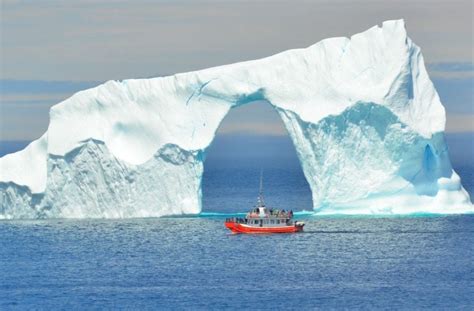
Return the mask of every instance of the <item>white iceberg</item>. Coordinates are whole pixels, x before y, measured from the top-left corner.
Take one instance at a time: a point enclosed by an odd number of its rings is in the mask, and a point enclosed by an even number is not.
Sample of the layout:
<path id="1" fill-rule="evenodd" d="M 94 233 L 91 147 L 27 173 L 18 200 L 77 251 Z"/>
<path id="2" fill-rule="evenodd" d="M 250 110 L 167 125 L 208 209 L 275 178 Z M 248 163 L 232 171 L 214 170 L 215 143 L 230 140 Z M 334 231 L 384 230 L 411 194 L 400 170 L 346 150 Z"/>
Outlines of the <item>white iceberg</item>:
<path id="1" fill-rule="evenodd" d="M 426 71 L 420 50 L 407 36 L 403 20 L 384 22 L 382 27 L 377 26 L 348 38 L 330 38 L 304 49 L 289 50 L 267 58 L 165 77 L 114 81 L 78 93 L 51 108 L 49 129 L 46 133 L 23 150 L 0 158 L 0 218 L 36 218 L 40 217 L 97 218 L 154 217 L 179 214 L 201 213 L 201 182 L 206 149 L 212 142 L 220 123 L 231 108 L 260 100 L 266 100 L 278 111 L 294 144 L 313 196 L 313 209 L 321 214 L 389 214 L 474 212 L 468 193 L 462 187 L 459 176 L 452 170 L 444 137 L 445 111 Z"/>

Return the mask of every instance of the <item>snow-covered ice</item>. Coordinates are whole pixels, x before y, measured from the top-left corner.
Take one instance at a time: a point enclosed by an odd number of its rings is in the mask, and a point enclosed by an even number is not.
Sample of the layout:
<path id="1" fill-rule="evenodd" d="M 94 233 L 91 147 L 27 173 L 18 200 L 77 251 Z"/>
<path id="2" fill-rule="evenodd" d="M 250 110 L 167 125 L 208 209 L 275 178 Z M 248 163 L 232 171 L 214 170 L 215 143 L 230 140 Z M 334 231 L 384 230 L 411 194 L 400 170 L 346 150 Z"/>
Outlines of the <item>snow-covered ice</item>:
<path id="1" fill-rule="evenodd" d="M 267 100 L 279 113 L 293 142 L 313 195 L 314 210 L 320 213 L 371 214 L 452 213 L 474 212 L 469 196 L 463 188 L 459 177 L 452 169 L 444 136 L 445 111 L 426 71 L 421 51 L 407 36 L 403 20 L 385 22 L 349 38 L 329 38 L 304 49 L 289 50 L 267 58 L 159 78 L 110 81 L 94 88 L 82 91 L 51 108 L 49 126 L 46 133 L 23 150 L 0 158 L 0 218 L 82 217 L 145 217 L 199 213 L 201 209 L 201 181 L 206 150 L 213 140 L 220 123 L 231 108 L 258 100 Z"/>

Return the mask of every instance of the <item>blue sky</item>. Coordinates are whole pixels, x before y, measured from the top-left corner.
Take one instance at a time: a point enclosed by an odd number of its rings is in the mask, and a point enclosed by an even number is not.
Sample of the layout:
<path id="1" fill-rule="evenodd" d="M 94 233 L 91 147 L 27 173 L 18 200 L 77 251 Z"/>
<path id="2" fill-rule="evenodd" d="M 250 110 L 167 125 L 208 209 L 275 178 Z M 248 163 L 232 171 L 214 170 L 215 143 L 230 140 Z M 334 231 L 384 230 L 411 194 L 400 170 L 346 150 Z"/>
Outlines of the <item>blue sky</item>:
<path id="1" fill-rule="evenodd" d="M 157 1 L 13 1 L 1 1 L 0 100 L 0 140 L 30 140 L 38 137 L 47 129 L 49 108 L 79 90 L 93 86 L 107 80 L 159 76 L 263 57 L 291 48 L 305 47 L 327 37 L 352 35 L 388 19 L 404 18 L 411 38 L 421 47 L 432 79 L 448 112 L 447 131 L 452 132 L 474 131 L 473 1 L 408 0 L 390 1 L 357 0 L 351 1 Z M 281 122 L 268 105 L 258 103 L 237 109 L 226 118 L 219 132 L 227 134 L 243 133 L 280 135 L 285 134 Z"/>

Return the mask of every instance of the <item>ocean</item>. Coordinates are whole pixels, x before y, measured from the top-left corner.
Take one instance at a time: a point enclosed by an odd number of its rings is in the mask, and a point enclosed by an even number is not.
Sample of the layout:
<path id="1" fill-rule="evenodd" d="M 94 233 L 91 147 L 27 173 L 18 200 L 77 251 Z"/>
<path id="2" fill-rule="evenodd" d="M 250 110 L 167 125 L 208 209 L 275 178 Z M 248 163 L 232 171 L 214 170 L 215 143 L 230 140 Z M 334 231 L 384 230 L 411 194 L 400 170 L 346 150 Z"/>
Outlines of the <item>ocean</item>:
<path id="1" fill-rule="evenodd" d="M 308 218 L 304 233 L 289 235 L 232 235 L 223 227 L 223 218 L 166 218 L 162 219 L 11 221 L 0 223 L 1 246 L 0 257 L 0 309 L 193 309 L 374 309 L 474 309 L 474 215 L 465 216 L 388 218 Z"/>
<path id="2" fill-rule="evenodd" d="M 311 209 L 311 194 L 288 138 L 270 137 L 224 137 L 216 138 L 206 160 L 203 181 L 203 214 L 199 216 L 116 220 L 42 220 L 0 221 L 0 309 L 37 309 L 41 310 L 72 309 L 183 309 L 199 310 L 246 309 L 264 310 L 273 309 L 415 309 L 474 310 L 474 215 L 408 217 L 312 216 L 302 211 Z M 264 176 L 264 192 L 267 205 L 299 211 L 298 215 L 306 224 L 304 233 L 288 235 L 233 235 L 222 225 L 227 214 L 247 211 L 256 201 L 261 168 Z M 465 153 L 453 153 L 453 165 L 463 181 L 464 187 L 473 195 L 474 170 Z"/>

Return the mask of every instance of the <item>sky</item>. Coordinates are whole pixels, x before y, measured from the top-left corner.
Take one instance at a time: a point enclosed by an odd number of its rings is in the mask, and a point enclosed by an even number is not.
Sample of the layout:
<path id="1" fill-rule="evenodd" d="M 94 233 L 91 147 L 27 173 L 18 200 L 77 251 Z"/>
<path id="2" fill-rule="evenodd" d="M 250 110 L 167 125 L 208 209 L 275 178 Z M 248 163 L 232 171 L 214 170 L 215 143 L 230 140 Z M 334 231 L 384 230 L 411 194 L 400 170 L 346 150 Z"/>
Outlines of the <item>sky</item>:
<path id="1" fill-rule="evenodd" d="M 1 0 L 0 14 L 0 140 L 7 141 L 36 139 L 47 129 L 49 108 L 80 90 L 94 86 L 111 79 L 143 78 L 167 75 L 268 56 L 288 49 L 306 47 L 328 37 L 347 36 L 363 31 L 386 20 L 404 18 L 410 38 L 422 49 L 429 73 L 447 110 L 447 132 L 474 132 L 474 72 L 473 1 L 404 0 L 394 1 L 357 0 L 291 1 L 159 1 L 136 0 L 132 1 L 111 0 L 107 1 L 21 1 Z M 243 133 L 273 135 L 286 135 L 281 122 L 268 104 L 256 103 L 235 110 L 225 119 L 219 132 L 226 134 Z"/>

